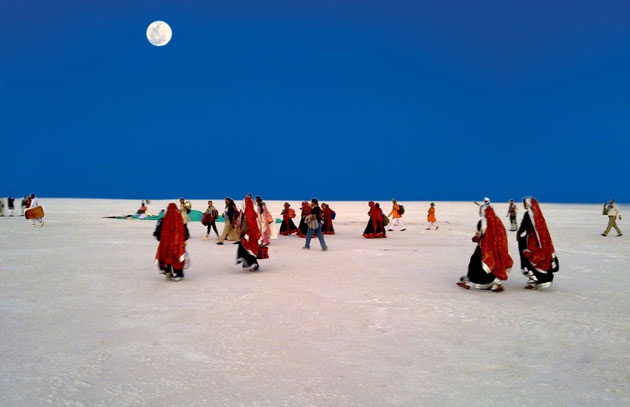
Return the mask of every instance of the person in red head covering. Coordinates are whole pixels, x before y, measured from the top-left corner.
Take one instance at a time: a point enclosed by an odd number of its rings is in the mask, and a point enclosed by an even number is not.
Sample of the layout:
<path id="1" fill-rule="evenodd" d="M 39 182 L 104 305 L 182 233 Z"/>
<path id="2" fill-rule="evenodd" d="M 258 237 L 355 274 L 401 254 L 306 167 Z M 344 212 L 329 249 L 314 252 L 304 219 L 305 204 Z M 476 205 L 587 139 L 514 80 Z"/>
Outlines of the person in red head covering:
<path id="1" fill-rule="evenodd" d="M 457 285 L 466 289 L 473 288 L 498 292 L 505 291 L 501 282 L 507 280 L 507 274 L 511 269 L 513 262 L 508 250 L 507 234 L 502 222 L 496 215 L 491 205 L 488 203 L 480 206 L 481 218 L 477 226 L 477 232 L 473 240 L 478 244 L 469 262 L 467 275 L 461 277 Z"/>
<path id="2" fill-rule="evenodd" d="M 559 265 L 551 237 L 544 217 L 541 211 L 539 204 L 535 198 L 531 197 L 524 197 L 523 203 L 526 210 L 517 233 L 517 237 L 521 264 L 521 271 L 528 279 L 526 289 L 534 289 L 547 288 L 552 285 L 553 278 L 553 274 L 559 270 Z"/>
<path id="3" fill-rule="evenodd" d="M 329 235 L 334 235 L 335 233 L 334 229 L 333 220 L 336 215 L 335 211 L 331 209 L 327 203 L 322 203 L 321 207 L 322 215 L 322 221 L 321 225 L 322 229 L 322 234 Z"/>
<path id="4" fill-rule="evenodd" d="M 308 231 L 308 226 L 305 220 L 306 216 L 307 216 L 311 213 L 311 209 L 312 209 L 310 205 L 307 201 L 303 201 L 301 204 L 301 218 L 298 227 L 297 236 L 299 237 L 306 238 Z"/>
<path id="5" fill-rule="evenodd" d="M 258 214 L 254 206 L 252 198 L 249 194 L 244 201 L 245 203 L 240 228 L 240 239 L 238 243 L 237 256 L 236 263 L 251 271 L 255 271 L 259 269 L 259 265 L 257 260 L 257 256 L 260 248 L 261 234 L 258 224 Z"/>
<path id="6" fill-rule="evenodd" d="M 384 215 L 379 203 L 375 203 L 371 200 L 368 204 L 370 209 L 368 210 L 369 220 L 363 233 L 363 237 L 371 239 L 374 238 L 386 238 L 385 226 L 383 221 L 384 219 Z"/>
<path id="7" fill-rule="evenodd" d="M 285 202 L 283 211 L 281 213 L 283 220 L 280 229 L 279 234 L 282 235 L 287 236 L 298 231 L 297 227 L 292 220 L 296 215 L 294 210 L 290 208 L 290 204 L 287 202 Z"/>
<path id="8" fill-rule="evenodd" d="M 158 264 L 162 274 L 165 274 L 167 278 L 177 281 L 183 279 L 184 275 L 183 271 L 185 263 L 186 243 L 186 238 L 184 225 L 180 211 L 174 203 L 170 203 L 164 216 L 159 222 L 155 235 L 160 242 L 158 246 L 155 259 Z"/>

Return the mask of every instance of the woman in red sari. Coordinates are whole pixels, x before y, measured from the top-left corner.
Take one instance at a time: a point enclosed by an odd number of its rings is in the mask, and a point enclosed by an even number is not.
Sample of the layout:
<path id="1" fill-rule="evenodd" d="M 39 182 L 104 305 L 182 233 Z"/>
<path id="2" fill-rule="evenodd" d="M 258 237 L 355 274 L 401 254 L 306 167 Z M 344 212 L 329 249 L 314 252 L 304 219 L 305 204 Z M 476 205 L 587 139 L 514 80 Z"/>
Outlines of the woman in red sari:
<path id="1" fill-rule="evenodd" d="M 386 234 L 383 221 L 384 216 L 379 204 L 372 201 L 368 204 L 370 208 L 368 214 L 370 218 L 366 227 L 362 235 L 366 238 L 386 238 Z"/>
<path id="2" fill-rule="evenodd" d="M 528 279 L 525 289 L 534 289 L 549 288 L 552 284 L 554 275 L 552 274 L 559 270 L 559 265 L 555 250 L 544 216 L 536 199 L 532 197 L 524 197 L 523 203 L 526 210 L 523 216 L 520 227 L 517 232 L 517 238 L 518 243 L 522 274 Z"/>
<path id="3" fill-rule="evenodd" d="M 323 234 L 330 235 L 334 235 L 335 233 L 333 225 L 333 220 L 336 214 L 327 203 L 322 203 L 321 207 L 322 211 L 322 224 L 321 228 Z"/>
<path id="4" fill-rule="evenodd" d="M 240 232 L 240 239 L 238 243 L 237 256 L 236 264 L 242 264 L 243 268 L 251 271 L 255 271 L 259 269 L 259 265 L 257 261 L 257 256 L 260 248 L 261 234 L 258 224 L 258 215 L 252 199 L 249 195 L 245 197 L 245 205 L 241 221 Z"/>
<path id="5" fill-rule="evenodd" d="M 481 218 L 477 225 L 477 232 L 472 241 L 478 244 L 470 259 L 467 275 L 461 277 L 457 285 L 465 289 L 473 288 L 483 290 L 490 290 L 496 292 L 505 291 L 501 281 L 507 280 L 507 274 L 511 269 L 513 262 L 508 251 L 507 233 L 502 221 L 496 215 L 490 203 L 480 206 Z"/>
<path id="6" fill-rule="evenodd" d="M 160 221 L 155 234 L 159 242 L 155 259 L 159 266 L 161 273 L 166 275 L 166 277 L 174 281 L 179 281 L 184 278 L 183 268 L 184 270 L 186 247 L 186 240 L 183 220 L 180 211 L 174 203 L 170 203 L 164 216 Z"/>
<path id="7" fill-rule="evenodd" d="M 280 229 L 279 234 L 281 235 L 288 236 L 298 231 L 297 227 L 292 220 L 296 215 L 294 210 L 290 208 L 290 204 L 287 202 L 284 203 L 284 208 L 281 214 L 283 219 Z"/>
<path id="8" fill-rule="evenodd" d="M 305 217 L 309 215 L 311 212 L 311 207 L 309 203 L 310 202 L 303 201 L 301 205 L 301 217 L 300 222 L 298 227 L 297 236 L 299 237 L 306 238 L 306 237 L 308 230 L 308 226 L 305 220 Z"/>

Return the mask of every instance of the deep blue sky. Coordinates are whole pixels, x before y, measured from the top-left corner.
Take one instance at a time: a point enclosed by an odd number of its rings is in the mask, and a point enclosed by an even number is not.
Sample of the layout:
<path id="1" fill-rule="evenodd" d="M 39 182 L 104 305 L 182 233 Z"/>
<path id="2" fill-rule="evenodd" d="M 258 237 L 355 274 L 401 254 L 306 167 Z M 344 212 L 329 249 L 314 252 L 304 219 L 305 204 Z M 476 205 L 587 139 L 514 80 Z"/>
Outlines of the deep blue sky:
<path id="1" fill-rule="evenodd" d="M 19 196 L 33 192 L 43 197 L 168 198 L 183 196 L 192 199 L 242 196 L 250 191 L 267 199 L 301 200 L 316 196 L 326 200 L 477 200 L 489 195 L 496 202 L 531 194 L 546 202 L 602 202 L 614 196 L 619 202 L 630 201 L 628 156 L 630 151 L 630 1 L 593 0 L 588 2 L 439 0 L 327 1 L 211 1 L 0 0 L 0 196 Z M 146 40 L 146 27 L 154 20 L 166 20 L 174 31 L 169 45 L 155 48 Z"/>

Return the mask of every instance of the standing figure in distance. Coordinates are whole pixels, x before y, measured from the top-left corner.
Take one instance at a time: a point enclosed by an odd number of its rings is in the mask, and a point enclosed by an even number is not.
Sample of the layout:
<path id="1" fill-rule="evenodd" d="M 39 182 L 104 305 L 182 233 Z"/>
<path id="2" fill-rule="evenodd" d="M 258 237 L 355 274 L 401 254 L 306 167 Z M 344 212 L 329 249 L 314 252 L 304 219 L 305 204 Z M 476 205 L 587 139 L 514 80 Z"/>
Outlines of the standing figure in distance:
<path id="1" fill-rule="evenodd" d="M 370 208 L 368 212 L 369 219 L 365 229 L 364 228 L 363 237 L 370 239 L 375 238 L 387 238 L 384 223 L 384 215 L 379 203 L 375 203 L 371 200 L 368 204 Z"/>
<path id="2" fill-rule="evenodd" d="M 170 203 L 164 216 L 159 222 L 154 235 L 159 241 L 155 258 L 160 270 L 161 274 L 165 274 L 167 278 L 173 281 L 179 281 L 183 279 L 184 275 L 183 269 L 185 264 L 186 242 L 186 237 L 184 225 L 180 211 L 174 203 Z"/>
<path id="3" fill-rule="evenodd" d="M 622 236 L 623 234 L 618 226 L 617 227 L 616 221 L 617 217 L 621 221 L 621 213 L 619 209 L 616 204 L 615 199 L 611 199 L 608 205 L 606 205 L 604 211 L 608 218 L 609 219 L 607 227 L 601 235 L 606 237 L 613 227 L 617 232 L 618 237 Z"/>
<path id="4" fill-rule="evenodd" d="M 189 214 L 191 210 L 191 206 L 190 202 L 185 202 L 184 198 L 180 196 L 179 200 L 180 204 L 180 212 L 183 222 L 187 240 L 190 236 L 189 230 L 188 228 L 188 224 L 190 220 Z"/>
<path id="5" fill-rule="evenodd" d="M 28 209 L 31 209 L 40 206 L 36 197 L 34 193 L 29 196 L 28 203 Z M 35 226 L 35 222 L 39 222 L 38 223 L 40 227 L 44 226 L 44 222 L 42 218 L 34 218 L 32 219 L 31 220 L 31 226 Z"/>
<path id="6" fill-rule="evenodd" d="M 297 236 L 300 237 L 304 238 L 307 236 L 308 230 L 308 226 L 306 223 L 305 219 L 311 212 L 311 207 L 308 202 L 304 201 L 303 201 L 301 205 L 301 218 L 298 227 Z"/>
<path id="7" fill-rule="evenodd" d="M 435 226 L 436 221 L 437 222 L 435 214 L 435 204 L 431 201 L 427 216 L 428 226 L 425 230 L 431 230 L 431 229 L 434 225 L 436 231 L 439 227 L 440 226 Z"/>
<path id="8" fill-rule="evenodd" d="M 284 208 L 281 213 L 282 218 L 282 222 L 279 233 L 281 235 L 287 236 L 297 232 L 298 230 L 297 226 L 294 223 L 292 219 L 295 218 L 296 214 L 294 210 L 290 206 L 289 202 L 284 202 Z"/>
<path id="9" fill-rule="evenodd" d="M 271 236 L 274 219 L 270 212 L 269 212 L 265 203 L 259 195 L 255 197 L 258 217 L 258 221 L 259 229 L 262 235 L 262 245 L 269 245 Z"/>
<path id="10" fill-rule="evenodd" d="M 28 208 L 28 204 L 29 200 L 27 196 L 24 196 L 22 200 L 21 201 L 21 216 L 24 216 L 25 212 L 25 208 L 26 210 Z"/>
<path id="11" fill-rule="evenodd" d="M 255 271 L 259 269 L 259 265 L 257 260 L 257 256 L 260 248 L 261 233 L 258 224 L 258 213 L 254 207 L 253 198 L 249 195 L 245 197 L 244 203 L 243 216 L 241 216 L 241 221 L 239 229 L 240 233 L 240 238 L 238 243 L 236 264 L 242 264 L 242 267 L 251 271 Z"/>
<path id="12" fill-rule="evenodd" d="M 322 211 L 322 233 L 326 235 L 334 235 L 335 233 L 333 224 L 333 220 L 336 215 L 335 211 L 331 209 L 327 203 L 322 203 L 321 207 Z"/>
<path id="13" fill-rule="evenodd" d="M 8 202 L 8 210 L 10 213 L 9 217 L 10 216 L 14 216 L 14 211 L 15 199 L 11 196 L 9 196 L 7 200 Z"/>
<path id="14" fill-rule="evenodd" d="M 211 230 L 215 230 L 214 231 L 218 239 L 219 235 L 216 225 L 216 220 L 219 216 L 218 211 L 214 205 L 212 200 L 209 200 L 207 209 L 204 213 L 207 217 L 207 232 L 203 240 L 208 240 Z"/>
<path id="15" fill-rule="evenodd" d="M 221 236 L 218 238 L 217 245 L 223 245 L 224 240 L 227 239 L 238 241 L 239 238 L 236 230 L 234 227 L 237 223 L 239 215 L 238 209 L 234 201 L 230 198 L 226 196 L 225 200 L 225 208 L 223 213 L 224 223 L 224 227 Z"/>
<path id="16" fill-rule="evenodd" d="M 501 281 L 507 280 L 507 274 L 511 269 L 513 261 L 509 254 L 506 230 L 502 222 L 496 215 L 491 205 L 485 204 L 480 206 L 480 219 L 477 225 L 477 231 L 472 240 L 478 245 L 470 259 L 467 275 L 461 277 L 457 285 L 466 289 L 472 288 L 497 292 L 505 291 Z"/>
<path id="17" fill-rule="evenodd" d="M 401 220 L 402 216 L 403 216 L 401 208 L 396 199 L 392 199 L 392 209 L 388 215 L 388 217 L 393 216 L 393 218 L 389 226 L 388 231 L 393 231 L 395 227 L 400 228 L 400 231 L 405 231 L 406 229 Z"/>
<path id="18" fill-rule="evenodd" d="M 315 235 L 318 237 L 321 248 L 322 251 L 326 251 L 327 247 L 321 228 L 321 220 L 322 216 L 321 209 L 318 204 L 318 198 L 312 198 L 311 203 L 311 210 L 309 216 L 313 219 L 312 223 L 305 219 L 305 221 L 308 225 L 308 229 L 305 242 L 303 249 L 310 249 L 310 242 L 313 235 Z M 312 227 L 315 223 L 316 220 L 317 227 Z"/>
<path id="19" fill-rule="evenodd" d="M 544 217 L 541 211 L 539 204 L 535 198 L 531 197 L 524 197 L 523 201 L 525 212 L 516 236 L 518 243 L 522 274 L 528 278 L 526 289 L 534 289 L 547 288 L 552 285 L 553 278 L 553 274 L 559 270 L 559 265 L 551 237 Z"/>
<path id="20" fill-rule="evenodd" d="M 507 214 L 506 216 L 509 216 L 510 226 L 510 231 L 516 231 L 517 229 L 517 207 L 512 198 L 511 200 L 510 198 L 509 202 Z"/>

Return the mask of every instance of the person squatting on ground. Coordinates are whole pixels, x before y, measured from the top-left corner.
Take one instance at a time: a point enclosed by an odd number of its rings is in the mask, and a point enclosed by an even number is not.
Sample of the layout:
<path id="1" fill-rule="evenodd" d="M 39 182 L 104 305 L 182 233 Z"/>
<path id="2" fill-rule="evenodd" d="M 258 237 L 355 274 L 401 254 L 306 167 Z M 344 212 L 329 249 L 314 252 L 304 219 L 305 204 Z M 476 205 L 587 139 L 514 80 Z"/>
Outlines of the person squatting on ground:
<path id="1" fill-rule="evenodd" d="M 394 228 L 400 228 L 400 231 L 405 231 L 406 229 L 401 220 L 402 216 L 401 209 L 396 200 L 397 199 L 392 199 L 392 209 L 387 216 L 393 218 L 389 225 L 388 231 L 394 231 Z"/>
<path id="2" fill-rule="evenodd" d="M 507 273 L 512 269 L 513 261 L 509 254 L 506 230 L 502 222 L 496 215 L 492 207 L 488 204 L 480 205 L 480 219 L 477 225 L 477 232 L 473 238 L 473 242 L 477 244 L 476 248 L 470 259 L 467 275 L 461 277 L 457 285 L 466 289 L 472 288 L 497 292 L 505 291 L 502 282 L 508 279 Z"/>
<path id="3" fill-rule="evenodd" d="M 387 238 L 384 223 L 384 215 L 382 210 L 379 204 L 372 201 L 368 203 L 369 209 L 368 213 L 369 219 L 367 225 L 363 232 L 363 237 L 370 239 L 377 238 Z"/>
<path id="4" fill-rule="evenodd" d="M 309 215 L 305 218 L 305 222 L 308 227 L 305 243 L 303 249 L 310 250 L 310 242 L 313 235 L 317 235 L 322 251 L 326 251 L 328 249 L 322 233 L 321 226 L 321 220 L 322 216 L 321 209 L 318 204 L 318 199 L 312 197 L 311 206 L 311 210 Z"/>
<path id="5" fill-rule="evenodd" d="M 245 198 L 244 209 L 239 228 L 240 234 L 240 238 L 238 244 L 236 259 L 236 264 L 242 264 L 242 267 L 251 271 L 255 271 L 259 269 L 259 265 L 257 259 L 258 254 L 261 246 L 260 243 L 262 236 L 258 224 L 258 215 L 252 199 L 248 194 Z"/>
<path id="6" fill-rule="evenodd" d="M 160 274 L 165 274 L 167 278 L 173 281 L 179 281 L 183 279 L 186 256 L 186 235 L 184 225 L 180 211 L 174 203 L 170 203 L 164 216 L 158 221 L 154 235 L 159 242 L 155 258 L 160 270 Z"/>
<path id="7" fill-rule="evenodd" d="M 435 226 L 435 230 L 438 230 L 439 226 L 440 225 L 435 225 L 437 221 L 436 219 L 435 210 L 435 203 L 431 202 L 428 211 L 427 218 L 428 226 L 425 230 L 431 230 L 432 227 Z"/>
<path id="8" fill-rule="evenodd" d="M 516 231 L 517 229 L 517 207 L 512 198 L 511 200 L 510 198 L 509 202 L 507 214 L 506 216 L 509 216 L 510 226 L 510 231 Z"/>
<path id="9" fill-rule="evenodd" d="M 623 234 L 619 228 L 616 223 L 617 218 L 621 221 L 621 212 L 616 204 L 615 199 L 611 199 L 609 204 L 605 205 L 604 210 L 604 214 L 608 216 L 608 224 L 606 229 L 601 235 L 606 237 L 613 227 L 616 230 L 618 238 L 623 235 Z"/>
<path id="10" fill-rule="evenodd" d="M 541 211 L 539 204 L 535 198 L 531 197 L 524 197 L 523 201 L 525 212 L 516 236 L 518 243 L 522 274 L 528 278 L 526 289 L 534 289 L 547 288 L 552 285 L 553 278 L 553 274 L 559 270 L 559 265 L 551 237 L 544 217 Z"/>
<path id="11" fill-rule="evenodd" d="M 212 200 L 208 200 L 208 206 L 204 214 L 207 218 L 207 232 L 203 240 L 208 240 L 211 230 L 214 230 L 218 240 L 219 234 L 216 225 L 216 220 L 219 216 L 218 211 L 214 205 Z"/>

